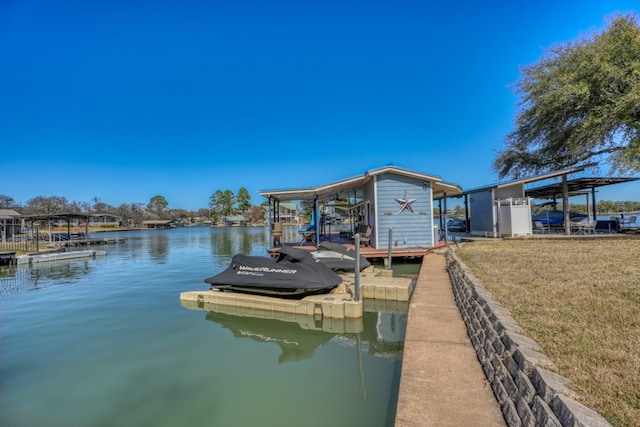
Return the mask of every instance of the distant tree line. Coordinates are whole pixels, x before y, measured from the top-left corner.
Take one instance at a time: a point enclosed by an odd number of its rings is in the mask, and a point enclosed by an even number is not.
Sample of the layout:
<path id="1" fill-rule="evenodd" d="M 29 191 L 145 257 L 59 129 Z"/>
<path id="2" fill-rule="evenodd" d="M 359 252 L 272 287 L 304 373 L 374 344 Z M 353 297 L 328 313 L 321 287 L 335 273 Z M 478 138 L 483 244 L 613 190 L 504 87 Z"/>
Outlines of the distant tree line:
<path id="1" fill-rule="evenodd" d="M 264 221 L 266 216 L 266 212 L 264 208 L 264 203 L 260 206 L 251 205 L 251 196 L 246 188 L 241 187 L 235 195 L 230 189 L 223 190 L 218 190 L 210 196 L 209 207 L 209 217 L 213 223 L 217 223 L 225 218 L 229 216 L 242 215 L 250 223 L 260 223 Z"/>
<path id="2" fill-rule="evenodd" d="M 640 201 L 619 201 L 601 200 L 596 203 L 596 212 L 604 214 L 611 213 L 638 212 L 640 212 Z M 571 203 L 571 210 L 573 211 L 587 213 L 587 204 L 577 204 Z"/>
<path id="3" fill-rule="evenodd" d="M 194 211 L 177 208 L 169 208 L 169 204 L 163 195 L 153 196 L 147 204 L 141 203 L 123 203 L 118 206 L 114 206 L 103 202 L 99 197 L 93 197 L 90 202 L 69 201 L 63 196 L 39 196 L 29 199 L 23 204 L 16 203 L 14 198 L 0 193 L 0 208 L 7 209 L 12 209 L 23 215 L 70 213 L 81 214 L 103 214 L 112 215 L 119 218 L 121 225 L 131 227 L 140 227 L 145 220 L 171 220 L 187 224 L 203 223 L 207 221 L 217 222 L 230 215 L 244 215 L 249 222 L 258 223 L 264 221 L 266 215 L 263 207 L 251 205 L 249 192 L 244 187 L 239 190 L 237 195 L 229 190 L 222 191 L 218 190 L 210 198 L 209 209 L 203 208 Z"/>

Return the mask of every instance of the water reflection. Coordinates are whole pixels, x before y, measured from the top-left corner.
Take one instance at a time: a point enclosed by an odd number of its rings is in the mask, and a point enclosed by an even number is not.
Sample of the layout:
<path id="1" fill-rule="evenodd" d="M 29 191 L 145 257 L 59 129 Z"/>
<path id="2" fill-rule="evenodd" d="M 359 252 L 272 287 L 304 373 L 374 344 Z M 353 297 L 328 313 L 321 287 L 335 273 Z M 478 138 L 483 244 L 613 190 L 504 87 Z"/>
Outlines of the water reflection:
<path id="1" fill-rule="evenodd" d="M 364 316 L 365 330 L 363 337 L 371 346 L 371 352 L 379 356 L 388 357 L 401 357 L 404 346 L 404 341 L 406 329 L 408 308 L 409 303 L 405 301 L 386 301 L 382 300 L 364 299 Z"/>
<path id="2" fill-rule="evenodd" d="M 211 253 L 217 256 L 226 256 L 230 257 L 238 253 L 246 254 L 248 255 L 253 253 L 257 247 L 263 247 L 265 241 L 266 227 L 232 227 L 230 228 L 211 228 L 210 243 Z M 259 255 L 265 255 L 263 252 Z"/>
<path id="3" fill-rule="evenodd" d="M 336 335 L 320 330 L 305 330 L 299 323 L 282 321 L 275 319 L 262 319 L 251 317 L 239 316 L 211 311 L 206 316 L 206 320 L 214 322 L 229 330 L 237 338 L 247 338 L 259 342 L 277 344 L 282 352 L 278 358 L 279 363 L 299 361 L 310 358 L 316 350 L 331 340 Z"/>
<path id="4" fill-rule="evenodd" d="M 161 264 L 165 264 L 169 253 L 169 240 L 166 232 L 159 232 L 151 235 L 148 241 L 149 254 L 151 259 Z"/>
<path id="5" fill-rule="evenodd" d="M 238 339 L 248 339 L 260 343 L 277 345 L 280 349 L 277 363 L 298 362 L 313 358 L 320 349 L 331 342 L 352 350 L 355 356 L 355 369 L 361 403 L 368 400 L 367 381 L 367 372 L 370 377 L 373 373 L 365 368 L 364 356 L 383 358 L 395 364 L 396 368 L 393 374 L 398 382 L 400 373 L 399 369 L 402 356 L 407 317 L 408 303 L 369 300 L 365 305 L 371 309 L 388 311 L 375 311 L 365 312 L 363 319 L 325 319 L 308 316 L 303 316 L 210 304 L 205 309 L 211 310 L 206 315 L 206 320 L 215 323 L 228 330 Z M 388 407 L 384 410 L 389 415 L 395 413 L 396 389 L 388 401 Z M 393 416 L 383 423 L 390 426 L 393 422 Z M 370 387 L 375 388 L 379 379 L 375 378 Z M 196 305 L 187 304 L 187 308 L 196 309 Z"/>
<path id="6" fill-rule="evenodd" d="M 35 264 L 32 266 L 10 266 L 0 268 L 0 295 L 10 295 L 35 290 L 54 285 L 67 285 L 79 282 L 86 276 L 92 273 L 93 269 L 89 259 L 81 260 L 73 259 L 75 260 L 64 260 Z"/>
<path id="7" fill-rule="evenodd" d="M 278 359 L 279 363 L 304 360 L 310 357 L 322 346 L 333 339 L 347 346 L 363 347 L 373 356 L 394 359 L 401 359 L 404 346 L 404 338 L 406 329 L 408 304 L 404 302 L 370 300 L 364 306 L 377 311 L 365 311 L 363 319 L 327 319 L 264 311 L 213 304 L 198 307 L 196 303 L 182 302 L 185 308 L 210 310 L 206 316 L 206 320 L 216 323 L 228 330 L 237 338 L 248 338 L 261 343 L 275 343 L 281 348 L 281 354 Z"/>

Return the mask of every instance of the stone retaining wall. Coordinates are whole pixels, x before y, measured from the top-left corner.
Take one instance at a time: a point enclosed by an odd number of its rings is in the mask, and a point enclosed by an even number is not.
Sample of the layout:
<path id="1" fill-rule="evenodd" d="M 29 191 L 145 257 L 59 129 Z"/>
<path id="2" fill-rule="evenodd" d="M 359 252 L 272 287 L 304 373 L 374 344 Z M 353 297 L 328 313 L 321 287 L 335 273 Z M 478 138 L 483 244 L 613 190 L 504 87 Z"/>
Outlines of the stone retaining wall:
<path id="1" fill-rule="evenodd" d="M 500 305 L 476 278 L 470 273 L 465 265 L 452 251 L 448 251 L 446 256 L 449 275 L 451 280 L 456 301 L 467 327 L 467 331 L 486 376 L 501 407 L 505 420 L 509 426 L 611 426 L 600 414 L 578 402 L 576 393 L 570 389 L 568 380 L 552 372 L 554 365 L 548 357 L 541 353 L 537 343 L 524 335 L 524 331 L 512 317 L 507 309 Z"/>

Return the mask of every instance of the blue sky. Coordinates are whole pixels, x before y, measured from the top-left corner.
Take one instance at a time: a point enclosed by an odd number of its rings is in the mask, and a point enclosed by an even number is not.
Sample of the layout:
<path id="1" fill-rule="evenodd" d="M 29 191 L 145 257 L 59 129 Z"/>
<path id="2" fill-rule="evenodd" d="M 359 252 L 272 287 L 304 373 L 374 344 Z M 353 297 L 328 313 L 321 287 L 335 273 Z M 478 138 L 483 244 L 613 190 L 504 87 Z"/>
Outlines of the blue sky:
<path id="1" fill-rule="evenodd" d="M 105 1 L 1 0 L 0 5 L 0 163 L 0 192 L 22 203 L 36 196 L 64 196 L 70 201 L 89 202 L 96 196 L 109 205 L 147 201 L 157 194 L 164 196 L 171 208 L 197 209 L 208 206 L 209 196 L 217 190 L 247 188 L 255 205 L 263 201 L 257 190 L 312 186 L 355 176 L 387 164 L 431 174 L 468 189 L 499 182 L 490 164 L 513 125 L 519 103 L 512 86 L 520 77 L 519 66 L 535 63 L 551 45 L 576 40 L 581 34 L 606 29 L 606 17 L 637 10 L 637 0 L 574 0 L 525 2 L 325 1 Z M 598 199 L 640 200 L 640 182 L 601 188 Z"/>

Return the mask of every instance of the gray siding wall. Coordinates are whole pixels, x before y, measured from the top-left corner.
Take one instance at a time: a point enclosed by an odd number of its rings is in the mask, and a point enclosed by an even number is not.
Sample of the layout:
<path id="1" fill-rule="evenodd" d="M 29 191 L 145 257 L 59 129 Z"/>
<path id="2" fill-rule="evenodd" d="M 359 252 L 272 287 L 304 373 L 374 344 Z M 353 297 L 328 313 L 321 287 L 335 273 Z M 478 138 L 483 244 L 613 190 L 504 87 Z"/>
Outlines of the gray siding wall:
<path id="1" fill-rule="evenodd" d="M 495 218 L 494 209 L 493 190 L 487 190 L 476 192 L 470 194 L 471 234 L 484 235 L 487 233 L 493 237 Z"/>
<path id="2" fill-rule="evenodd" d="M 400 175 L 387 173 L 376 176 L 376 183 L 377 191 L 375 204 L 377 224 L 373 231 L 376 237 L 376 241 L 372 241 L 372 246 L 379 248 L 388 248 L 389 236 L 389 228 L 392 228 L 393 247 L 431 247 L 433 239 L 433 204 L 431 194 L 431 182 L 424 190 L 423 181 Z M 401 204 L 396 201 L 397 197 L 403 199 L 406 191 L 409 199 L 417 199 L 412 205 L 413 213 L 407 209 L 400 212 Z"/>

